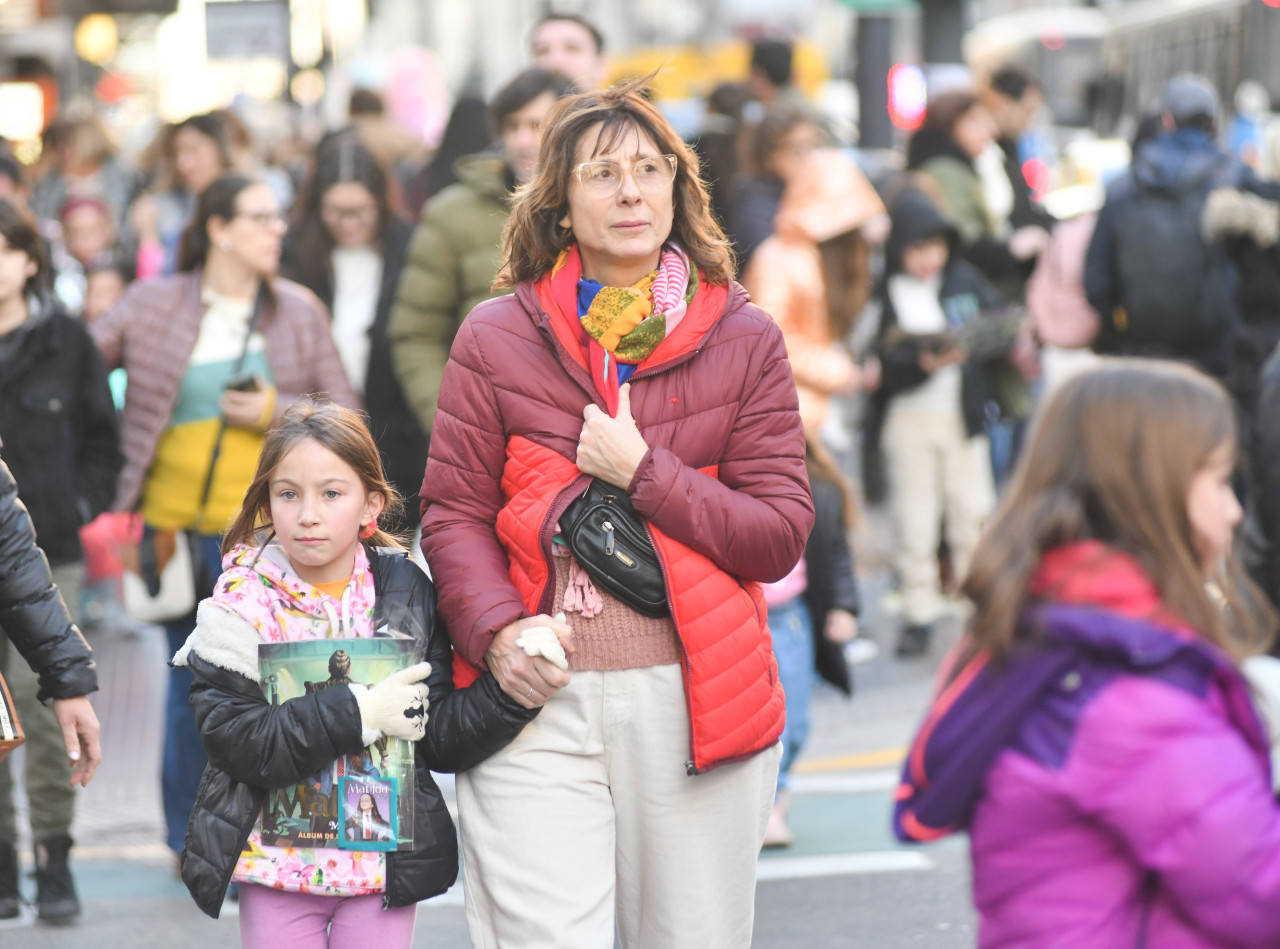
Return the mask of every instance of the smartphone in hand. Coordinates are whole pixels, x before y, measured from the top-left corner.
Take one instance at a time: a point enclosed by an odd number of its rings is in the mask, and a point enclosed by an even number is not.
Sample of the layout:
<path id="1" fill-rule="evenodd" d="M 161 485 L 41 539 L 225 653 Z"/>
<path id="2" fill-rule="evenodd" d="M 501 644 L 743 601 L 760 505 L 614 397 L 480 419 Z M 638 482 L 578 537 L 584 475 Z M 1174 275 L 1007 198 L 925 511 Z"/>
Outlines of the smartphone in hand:
<path id="1" fill-rule="evenodd" d="M 257 374 L 253 372 L 242 372 L 233 375 L 227 379 L 223 386 L 224 391 L 251 392 L 258 392 L 261 388 L 261 382 Z"/>

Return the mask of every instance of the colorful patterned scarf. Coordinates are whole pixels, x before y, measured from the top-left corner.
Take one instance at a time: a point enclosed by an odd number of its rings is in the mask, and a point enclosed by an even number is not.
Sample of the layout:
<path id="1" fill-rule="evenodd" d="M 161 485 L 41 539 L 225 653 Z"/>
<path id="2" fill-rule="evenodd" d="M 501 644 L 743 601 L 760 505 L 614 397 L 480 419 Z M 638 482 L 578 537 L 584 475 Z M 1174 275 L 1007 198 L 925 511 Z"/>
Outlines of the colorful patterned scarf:
<path id="1" fill-rule="evenodd" d="M 658 268 L 628 288 L 608 287 L 584 277 L 578 281 L 579 312 L 582 326 L 605 350 L 621 362 L 634 365 L 650 355 L 687 312 L 688 302 L 696 290 L 696 274 L 692 279 L 689 259 L 677 245 L 669 244 L 662 252 Z"/>

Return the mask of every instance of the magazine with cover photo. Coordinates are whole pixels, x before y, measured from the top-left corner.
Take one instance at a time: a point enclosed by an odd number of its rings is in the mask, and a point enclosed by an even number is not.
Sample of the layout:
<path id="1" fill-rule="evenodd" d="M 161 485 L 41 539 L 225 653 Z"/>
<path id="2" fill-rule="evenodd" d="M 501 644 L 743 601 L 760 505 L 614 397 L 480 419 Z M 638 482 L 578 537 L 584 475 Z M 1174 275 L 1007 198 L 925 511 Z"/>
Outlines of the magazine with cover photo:
<path id="1" fill-rule="evenodd" d="M 396 850 L 397 844 L 396 783 L 389 779 L 345 776 L 340 779 L 340 805 L 343 833 L 338 845 L 342 849 L 377 851 Z"/>
<path id="2" fill-rule="evenodd" d="M 348 849 L 412 850 L 414 751 L 412 742 L 385 737 L 361 751 L 341 757 L 295 786 L 270 790 L 263 810 L 262 841 L 265 845 L 307 847 L 344 847 Z M 259 673 L 264 694 L 272 705 L 354 682 L 369 687 L 416 662 L 416 642 L 409 638 L 376 637 L 355 639 L 326 639 L 259 644 Z M 358 811 L 363 793 L 370 793 L 378 809 L 380 826 L 366 841 L 362 827 L 360 839 L 345 840 L 345 823 L 353 806 Z M 345 801 L 344 783 L 351 788 L 348 778 L 366 782 L 351 806 Z"/>

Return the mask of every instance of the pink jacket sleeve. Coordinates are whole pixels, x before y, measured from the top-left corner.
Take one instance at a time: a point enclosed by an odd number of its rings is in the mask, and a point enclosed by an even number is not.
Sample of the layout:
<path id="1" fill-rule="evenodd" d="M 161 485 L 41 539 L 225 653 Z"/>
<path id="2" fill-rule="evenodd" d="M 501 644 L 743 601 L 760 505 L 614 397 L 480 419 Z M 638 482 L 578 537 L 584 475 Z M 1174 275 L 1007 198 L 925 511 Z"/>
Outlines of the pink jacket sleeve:
<path id="1" fill-rule="evenodd" d="M 1223 945 L 1280 945 L 1280 811 L 1257 755 L 1217 706 L 1216 684 L 1207 699 L 1152 679 L 1133 677 L 1120 680 L 1099 697 L 1082 720 L 1070 766 L 1078 805 L 1125 840 L 1138 862 L 1158 873 L 1161 888 L 1175 901 L 1183 917 Z"/>
<path id="2" fill-rule="evenodd" d="M 804 460 L 805 450 L 796 391 L 781 332 L 773 321 L 766 318 L 759 338 L 742 373 L 743 390 L 716 478 L 703 474 L 664 448 L 650 448 L 628 489 L 636 510 L 670 537 L 703 554 L 727 572 L 742 579 L 766 582 L 782 579 L 801 557 L 815 517 Z"/>
<path id="3" fill-rule="evenodd" d="M 440 614 L 445 618 L 455 647 L 473 664 L 479 665 L 496 631 L 528 613 L 508 573 L 508 561 L 494 526 L 503 503 L 501 481 L 505 458 L 505 439 L 495 394 L 483 366 L 472 322 L 468 319 L 460 328 L 444 371 L 423 487 L 422 548 L 436 580 Z"/>

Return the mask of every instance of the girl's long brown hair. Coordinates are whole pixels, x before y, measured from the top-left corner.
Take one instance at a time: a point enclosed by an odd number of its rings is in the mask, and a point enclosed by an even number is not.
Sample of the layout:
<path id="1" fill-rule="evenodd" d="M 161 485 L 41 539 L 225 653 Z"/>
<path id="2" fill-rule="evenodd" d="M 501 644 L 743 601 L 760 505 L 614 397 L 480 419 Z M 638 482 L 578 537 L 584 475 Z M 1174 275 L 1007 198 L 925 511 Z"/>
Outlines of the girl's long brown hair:
<path id="1" fill-rule="evenodd" d="M 708 193 L 701 179 L 697 155 L 687 147 L 660 112 L 643 95 L 651 77 L 624 82 L 604 91 L 585 93 L 560 99 L 547 118 L 537 166 L 532 178 L 518 189 L 504 230 L 501 264 L 493 288 L 507 291 L 523 281 L 537 279 L 552 268 L 559 254 L 575 243 L 572 231 L 559 224 L 568 210 L 568 198 L 580 140 L 594 128 L 600 127 L 593 154 L 609 151 L 628 131 L 636 130 L 651 139 L 660 153 L 678 157 L 674 188 L 674 215 L 671 239 L 678 243 L 711 284 L 726 284 L 734 275 L 734 261 L 729 241 L 710 209 Z"/>
<path id="2" fill-rule="evenodd" d="M 312 397 L 304 397 L 293 404 L 267 432 L 260 452 L 258 466 L 240 509 L 223 539 L 222 553 L 230 552 L 237 544 L 266 544 L 275 534 L 270 518 L 270 479 L 287 453 L 306 439 L 313 439 L 338 456 L 356 472 L 366 492 L 382 494 L 386 501 L 382 514 L 395 513 L 403 502 L 384 474 L 380 455 L 366 424 L 357 413 L 329 401 Z M 397 537 L 379 528 L 371 537 L 362 541 L 369 547 L 385 546 L 405 549 Z"/>
<path id="3" fill-rule="evenodd" d="M 870 247 L 860 231 L 856 229 L 835 236 L 817 244 L 826 297 L 829 327 L 833 339 L 843 340 L 850 334 L 870 295 L 871 275 Z"/>
<path id="4" fill-rule="evenodd" d="M 977 548 L 961 590 L 975 605 L 969 631 L 973 649 L 988 649 L 998 658 L 1008 654 L 1021 635 L 1017 621 L 1029 598 L 1028 587 L 1043 555 L 1050 549 L 1076 540 L 1095 539 L 1134 557 L 1156 585 L 1168 610 L 1237 659 L 1263 650 L 1273 630 L 1275 616 L 1232 557 L 1214 578 L 1226 603 L 1216 602 L 1210 593 L 1187 510 L 1191 480 L 1217 449 L 1236 446 L 1235 414 L 1228 396 L 1219 384 L 1190 368 L 1155 360 L 1108 360 L 1100 367 L 1069 380 L 1049 398 L 1004 499 Z"/>

